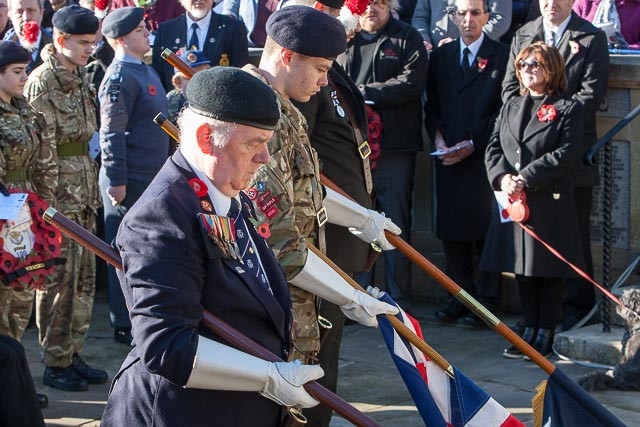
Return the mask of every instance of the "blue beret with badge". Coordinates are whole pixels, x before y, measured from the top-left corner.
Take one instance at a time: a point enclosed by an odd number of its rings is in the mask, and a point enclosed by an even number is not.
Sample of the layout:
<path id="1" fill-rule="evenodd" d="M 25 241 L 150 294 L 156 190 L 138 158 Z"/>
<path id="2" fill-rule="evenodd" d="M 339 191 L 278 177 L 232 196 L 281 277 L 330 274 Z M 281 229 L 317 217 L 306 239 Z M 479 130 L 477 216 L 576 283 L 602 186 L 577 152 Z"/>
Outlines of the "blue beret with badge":
<path id="1" fill-rule="evenodd" d="M 144 8 L 128 6 L 126 7 L 118 8 L 108 14 L 103 21 L 102 28 L 102 32 L 106 37 L 114 39 L 127 35 L 135 29 L 142 20 L 144 16 Z"/>
<path id="2" fill-rule="evenodd" d="M 196 67 L 202 65 L 210 65 L 211 61 L 206 57 L 202 51 L 198 50 L 189 50 L 182 52 L 179 56 L 183 61 L 192 67 Z"/>
<path id="3" fill-rule="evenodd" d="M 52 20 L 53 27 L 60 31 L 68 34 L 77 35 L 94 34 L 97 32 L 99 25 L 99 20 L 90 10 L 74 4 L 72 5 L 63 7 L 54 13 Z"/>
<path id="4" fill-rule="evenodd" d="M 345 29 L 338 19 L 307 6 L 296 5 L 283 8 L 272 14 L 267 20 L 266 29 L 267 35 L 279 45 L 294 52 L 307 56 L 333 59 L 345 52 L 347 46 Z"/>

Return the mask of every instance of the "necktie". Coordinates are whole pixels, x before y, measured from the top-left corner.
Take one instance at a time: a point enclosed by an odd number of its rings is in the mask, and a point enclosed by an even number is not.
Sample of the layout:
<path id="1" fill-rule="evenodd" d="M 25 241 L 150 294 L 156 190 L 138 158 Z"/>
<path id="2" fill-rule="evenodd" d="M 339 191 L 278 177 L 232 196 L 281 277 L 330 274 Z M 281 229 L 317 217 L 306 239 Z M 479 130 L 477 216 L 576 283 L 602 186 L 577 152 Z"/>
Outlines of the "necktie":
<path id="1" fill-rule="evenodd" d="M 194 22 L 191 26 L 192 33 L 191 36 L 189 43 L 189 50 L 199 50 L 199 41 L 197 33 L 198 27 L 199 29 L 198 24 Z"/>
<path id="2" fill-rule="evenodd" d="M 231 198 L 231 206 L 229 210 L 228 216 L 234 220 L 234 225 L 236 237 L 236 241 L 245 267 L 254 275 L 265 289 L 271 291 L 266 275 L 263 270 L 258 257 L 242 214 L 239 203 L 235 198 Z"/>
<path id="3" fill-rule="evenodd" d="M 553 46 L 555 47 L 557 43 L 557 37 L 556 32 L 552 31 L 549 31 L 549 34 L 547 43 L 549 46 Z"/>
<path id="4" fill-rule="evenodd" d="M 465 47 L 463 51 L 463 56 L 461 64 L 462 76 L 463 80 L 467 76 L 471 69 L 469 62 L 470 51 L 468 47 Z"/>

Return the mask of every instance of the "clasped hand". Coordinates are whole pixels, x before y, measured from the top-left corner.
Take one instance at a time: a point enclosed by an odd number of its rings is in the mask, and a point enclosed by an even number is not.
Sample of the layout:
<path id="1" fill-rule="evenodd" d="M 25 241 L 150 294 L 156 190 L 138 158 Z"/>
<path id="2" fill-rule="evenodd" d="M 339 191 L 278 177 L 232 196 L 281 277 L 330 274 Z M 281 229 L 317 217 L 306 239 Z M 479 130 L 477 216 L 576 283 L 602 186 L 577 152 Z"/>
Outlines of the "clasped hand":
<path id="1" fill-rule="evenodd" d="M 523 191 L 526 185 L 524 179 L 521 175 L 517 175 L 505 174 L 502 178 L 500 184 L 501 190 L 505 193 L 510 197 L 518 194 Z"/>

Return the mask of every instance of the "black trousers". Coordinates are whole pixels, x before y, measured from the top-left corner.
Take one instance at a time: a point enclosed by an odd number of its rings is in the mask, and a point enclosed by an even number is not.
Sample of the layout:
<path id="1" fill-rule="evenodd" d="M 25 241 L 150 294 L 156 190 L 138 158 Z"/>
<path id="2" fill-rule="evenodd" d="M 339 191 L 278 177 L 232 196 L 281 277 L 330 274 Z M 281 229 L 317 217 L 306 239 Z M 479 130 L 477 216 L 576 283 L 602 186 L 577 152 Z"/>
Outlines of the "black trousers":
<path id="1" fill-rule="evenodd" d="M 35 389 L 23 347 L 19 342 L 12 338 L 0 335 L 0 376 L 2 383 L 0 387 L 0 427 L 26 427 L 45 426 L 43 416 L 37 401 Z"/>
<path id="2" fill-rule="evenodd" d="M 575 203 L 576 205 L 585 261 L 585 272 L 591 277 L 593 277 L 593 265 L 591 249 L 591 232 L 590 215 L 593 202 L 592 187 L 577 187 L 574 191 Z M 594 306 L 595 302 L 595 291 L 593 285 L 581 277 L 566 279 L 565 296 L 563 306 L 563 311 L 578 316 L 582 316 Z"/>
<path id="3" fill-rule="evenodd" d="M 526 277 L 518 275 L 516 279 L 519 289 L 519 293 L 525 325 L 527 327 L 555 330 L 556 324 L 558 320 L 557 315 L 562 303 L 562 297 L 564 289 L 564 280 L 561 278 Z"/>

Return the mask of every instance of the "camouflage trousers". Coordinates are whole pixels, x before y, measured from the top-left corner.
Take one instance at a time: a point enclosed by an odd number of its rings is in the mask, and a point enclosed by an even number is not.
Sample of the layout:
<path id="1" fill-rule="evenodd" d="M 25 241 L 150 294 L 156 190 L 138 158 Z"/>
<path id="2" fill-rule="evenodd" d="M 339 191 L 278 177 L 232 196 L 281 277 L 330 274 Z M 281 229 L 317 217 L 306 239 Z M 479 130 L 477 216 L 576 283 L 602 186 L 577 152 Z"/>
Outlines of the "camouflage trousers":
<path id="1" fill-rule="evenodd" d="M 65 367 L 71 364 L 73 353 L 81 352 L 90 323 L 95 293 L 95 258 L 93 253 L 69 238 L 62 236 L 61 256 L 67 259 L 65 265 L 58 268 L 55 280 L 44 290 L 36 291 L 37 322 L 39 330 L 39 339 L 42 347 L 44 363 L 50 367 Z M 80 212 L 65 213 L 69 218 L 91 232 L 95 234 L 95 214 L 92 210 L 86 209 Z"/>
<path id="2" fill-rule="evenodd" d="M 320 329 L 318 324 L 316 299 L 314 295 L 295 286 L 289 285 L 292 303 L 293 325 L 293 341 L 294 347 L 290 359 L 295 360 L 301 360 L 306 364 L 315 363 L 317 354 L 320 349 Z"/>
<path id="3" fill-rule="evenodd" d="M 0 283 L 0 335 L 6 335 L 20 341 L 28 324 L 31 317 L 35 291 L 23 289 L 19 290 L 5 286 Z"/>

